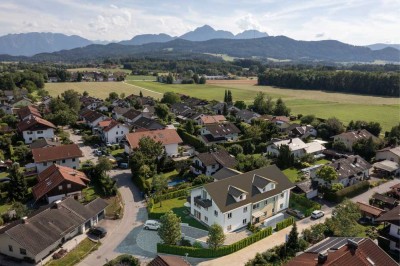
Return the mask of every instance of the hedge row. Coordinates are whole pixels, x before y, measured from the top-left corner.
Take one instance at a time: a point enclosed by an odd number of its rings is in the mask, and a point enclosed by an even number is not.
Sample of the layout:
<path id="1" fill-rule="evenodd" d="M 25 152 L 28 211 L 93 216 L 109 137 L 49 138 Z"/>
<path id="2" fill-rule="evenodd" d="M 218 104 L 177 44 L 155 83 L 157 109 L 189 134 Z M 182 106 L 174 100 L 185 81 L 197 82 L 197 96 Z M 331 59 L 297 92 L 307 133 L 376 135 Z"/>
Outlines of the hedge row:
<path id="1" fill-rule="evenodd" d="M 282 221 L 277 223 L 276 226 L 276 231 L 279 231 L 293 224 L 294 222 L 294 217 L 290 217 Z"/>
<path id="2" fill-rule="evenodd" d="M 169 199 L 181 197 L 190 195 L 189 194 L 189 191 L 195 187 L 190 187 L 188 188 L 187 188 L 164 194 L 155 198 L 154 201 L 156 203 L 160 201 L 161 199 L 161 201 Z"/>
<path id="3" fill-rule="evenodd" d="M 189 257 L 206 258 L 211 258 L 224 256 L 233 253 L 250 245 L 272 234 L 272 227 L 268 227 L 256 233 L 255 233 L 248 237 L 230 245 L 219 247 L 217 249 L 201 248 L 168 245 L 159 243 L 157 245 L 157 253 L 164 253 L 184 256 L 187 252 Z"/>
<path id="4" fill-rule="evenodd" d="M 186 143 L 192 146 L 196 149 L 200 149 L 205 147 L 205 144 L 195 136 L 192 135 L 188 133 L 180 128 L 179 129 L 178 127 L 177 132 L 182 139 L 184 143 Z"/>
<path id="5" fill-rule="evenodd" d="M 231 146 L 236 144 L 242 146 L 242 148 L 245 143 L 252 143 L 252 139 L 244 139 L 240 140 L 232 142 L 218 143 L 221 145 L 227 148 Z"/>
<path id="6" fill-rule="evenodd" d="M 365 192 L 369 189 L 369 182 L 365 180 L 351 186 L 342 189 L 334 193 L 330 192 L 325 192 L 323 197 L 327 200 L 332 201 L 339 203 L 345 199 L 346 198 L 350 198 L 358 195 Z"/>

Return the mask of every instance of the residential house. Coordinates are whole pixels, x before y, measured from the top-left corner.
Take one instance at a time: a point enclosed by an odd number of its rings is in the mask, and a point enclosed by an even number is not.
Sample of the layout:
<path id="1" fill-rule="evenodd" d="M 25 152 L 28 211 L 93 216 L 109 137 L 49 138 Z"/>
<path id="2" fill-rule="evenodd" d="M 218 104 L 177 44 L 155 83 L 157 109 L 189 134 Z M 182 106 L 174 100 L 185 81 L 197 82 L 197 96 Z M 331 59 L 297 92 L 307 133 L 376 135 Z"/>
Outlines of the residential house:
<path id="1" fill-rule="evenodd" d="M 54 124 L 46 120 L 39 117 L 33 116 L 30 117 L 30 118 L 22 121 L 17 124 L 17 128 L 20 133 L 22 133 L 22 135 L 24 139 L 25 144 L 29 144 L 33 142 L 38 139 L 46 138 L 49 139 L 54 138 L 54 130 L 56 127 Z"/>
<path id="2" fill-rule="evenodd" d="M 242 174 L 242 172 L 236 170 L 231 168 L 225 167 L 223 167 L 217 172 L 212 175 L 212 176 L 214 179 L 214 181 L 218 181 L 224 179 L 240 174 Z"/>
<path id="3" fill-rule="evenodd" d="M 57 165 L 58 164 L 53 164 L 42 172 L 37 176 L 38 182 L 32 189 L 32 193 L 35 201 L 45 198 L 49 204 L 55 201 L 60 200 L 69 196 L 73 196 L 78 201 L 81 197 L 81 191 L 86 187 L 90 180 L 84 173 L 71 168 Z"/>
<path id="4" fill-rule="evenodd" d="M 155 107 L 150 105 L 144 105 L 142 111 L 142 113 L 143 117 L 147 118 L 151 118 L 155 116 Z"/>
<path id="5" fill-rule="evenodd" d="M 178 256 L 164 255 L 157 255 L 154 259 L 147 264 L 147 266 L 191 266 L 191 264 L 187 261 L 184 259 Z"/>
<path id="6" fill-rule="evenodd" d="M 89 96 L 81 96 L 79 100 L 81 104 L 81 108 L 85 108 L 93 111 L 95 110 L 102 105 L 104 101 L 101 99 Z"/>
<path id="7" fill-rule="evenodd" d="M 382 160 L 384 161 L 380 161 L 373 164 L 374 172 L 376 174 L 379 176 L 389 177 L 392 176 L 399 176 L 400 174 L 400 163 L 394 161 L 388 160 Z"/>
<path id="8" fill-rule="evenodd" d="M 259 119 L 260 119 L 269 121 L 273 123 L 278 127 L 281 132 L 285 132 L 290 126 L 290 118 L 285 116 L 277 116 L 268 115 L 264 115 L 259 117 Z"/>
<path id="9" fill-rule="evenodd" d="M 187 105 L 192 108 L 201 107 L 208 105 L 210 103 L 206 100 L 197 98 L 184 95 L 181 95 L 181 101 Z"/>
<path id="10" fill-rule="evenodd" d="M 88 204 L 84 205 L 70 197 L 63 200 L 55 202 L 45 206 L 27 216 L 0 229 L 0 253 L 12 258 L 21 259 L 28 259 L 33 261 L 39 263 L 66 242 L 76 236 L 84 233 L 90 228 L 98 223 L 105 215 L 105 209 L 108 204 L 105 200 L 98 198 Z"/>
<path id="11" fill-rule="evenodd" d="M 307 154 L 317 155 L 322 153 L 325 149 L 325 148 L 320 142 L 316 141 L 312 141 L 308 143 L 304 143 L 300 138 L 289 138 L 291 139 L 283 140 L 277 140 L 275 141 L 271 144 L 267 146 L 267 153 L 275 157 L 279 156 L 279 150 L 281 145 L 287 145 L 293 156 L 298 158 L 303 156 Z"/>
<path id="12" fill-rule="evenodd" d="M 42 118 L 42 116 L 39 111 L 35 106 L 31 105 L 32 106 L 26 106 L 21 108 L 17 110 L 17 114 L 18 118 L 22 121 L 25 120 L 30 119 L 33 117 L 37 117 Z"/>
<path id="13" fill-rule="evenodd" d="M 244 109 L 243 110 L 239 110 L 236 114 L 236 118 L 237 118 L 241 119 L 239 120 L 246 123 L 251 124 L 252 120 L 260 117 L 261 115 L 255 112 Z"/>
<path id="14" fill-rule="evenodd" d="M 360 266 L 365 266 L 377 265 L 394 266 L 399 264 L 394 260 L 369 238 L 347 237 L 329 237 L 310 247 L 289 261 L 285 266 L 316 266 L 322 265 L 326 266 L 341 265 L 345 266 L 349 265 Z"/>
<path id="15" fill-rule="evenodd" d="M 292 190 L 294 193 L 303 194 L 306 198 L 310 199 L 314 198 L 318 196 L 318 182 L 313 181 L 310 179 L 306 179 L 306 180 L 299 182 L 295 183 L 295 188 Z"/>
<path id="16" fill-rule="evenodd" d="M 382 160 L 387 160 L 395 162 L 399 164 L 400 164 L 400 146 L 396 146 L 398 147 L 387 147 L 381 150 L 376 151 L 375 160 L 379 161 Z"/>
<path id="17" fill-rule="evenodd" d="M 376 137 L 365 129 L 361 129 L 361 130 L 350 131 L 342 133 L 338 135 L 333 136 L 334 142 L 339 141 L 343 142 L 347 149 L 347 150 L 351 152 L 354 143 L 362 139 L 367 139 L 372 138 L 375 142 L 379 141 L 377 137 Z"/>
<path id="18" fill-rule="evenodd" d="M 121 107 L 117 106 L 113 108 L 112 113 L 112 117 L 116 120 L 121 119 L 119 118 L 123 118 L 123 114 L 129 111 L 131 109 L 128 107 Z"/>
<path id="19" fill-rule="evenodd" d="M 115 143 L 119 143 L 129 131 L 129 127 L 127 125 L 123 124 L 111 119 L 112 120 L 106 120 L 99 122 L 98 126 L 98 130 L 102 140 L 107 143 L 113 144 Z"/>
<path id="20" fill-rule="evenodd" d="M 11 104 L 7 103 L 1 103 L 0 105 L 0 109 L 4 111 L 5 114 L 13 114 L 13 106 Z"/>
<path id="21" fill-rule="evenodd" d="M 131 124 L 132 125 L 134 129 L 138 129 L 155 130 L 164 129 L 165 127 L 165 126 L 153 119 L 151 119 L 146 117 L 142 117 L 140 118 Z"/>
<path id="22" fill-rule="evenodd" d="M 52 165 L 55 164 L 75 169 L 79 169 L 80 159 L 83 155 L 82 152 L 77 144 L 69 144 L 67 145 L 57 146 L 51 147 L 32 149 L 33 158 L 35 165 L 36 163 L 37 171 L 39 174 Z"/>
<path id="23" fill-rule="evenodd" d="M 200 129 L 201 139 L 206 144 L 223 142 L 230 141 L 235 141 L 238 139 L 238 135 L 240 131 L 234 124 L 230 122 L 225 122 L 227 123 L 212 124 L 208 124 L 204 125 L 204 127 Z"/>
<path id="24" fill-rule="evenodd" d="M 335 161 L 326 165 L 333 167 L 337 173 L 338 177 L 337 179 L 330 182 L 328 182 L 320 178 L 316 175 L 313 179 L 314 181 L 318 181 L 319 184 L 330 187 L 333 183 L 341 183 L 345 187 L 350 186 L 360 181 L 369 179 L 369 170 L 371 167 L 371 165 L 361 157 L 357 155 L 353 155 L 346 158 L 342 158 Z"/>
<path id="25" fill-rule="evenodd" d="M 141 97 L 138 95 L 130 94 L 132 95 L 127 96 L 124 100 L 127 102 L 131 102 L 133 101 L 142 106 L 148 105 L 153 106 L 155 105 L 155 101 L 152 97 L 148 96 Z"/>
<path id="26" fill-rule="evenodd" d="M 201 115 L 196 121 L 198 125 L 215 124 L 222 123 L 226 122 L 226 118 L 222 115 Z"/>
<path id="27" fill-rule="evenodd" d="M 204 174 L 208 176 L 212 175 L 222 168 L 226 167 L 230 168 L 234 167 L 237 163 L 236 159 L 225 150 L 220 150 L 216 151 L 212 151 L 198 154 L 193 158 L 193 163 L 191 167 L 191 172 L 198 175 L 200 174 Z"/>
<path id="28" fill-rule="evenodd" d="M 10 102 L 15 102 L 15 101 L 27 96 L 28 95 L 28 91 L 25 89 L 20 89 L 18 88 L 14 90 L 4 90 L 3 93 L 6 98 L 7 96 L 7 101 Z"/>
<path id="29" fill-rule="evenodd" d="M 376 218 L 380 217 L 384 212 L 385 214 L 385 210 L 382 209 L 362 202 L 357 202 L 357 204 L 361 213 L 362 217 L 365 218 L 369 219 L 372 223 L 374 223 Z"/>
<path id="30" fill-rule="evenodd" d="M 223 102 L 219 102 L 211 107 L 211 110 L 215 113 L 219 115 L 222 115 L 224 110 L 224 105 L 227 104 Z M 233 106 L 229 106 L 228 104 L 227 109 L 228 113 L 236 113 L 240 111 L 240 109 L 232 105 Z"/>
<path id="31" fill-rule="evenodd" d="M 90 127 L 93 128 L 97 126 L 99 122 L 100 122 L 109 118 L 107 117 L 101 113 L 88 109 L 84 109 L 81 113 L 80 115 L 85 123 Z"/>
<path id="32" fill-rule="evenodd" d="M 18 108 L 31 105 L 33 104 L 33 101 L 28 98 L 24 97 L 17 99 L 13 102 L 10 104 L 14 107 L 12 108 Z"/>
<path id="33" fill-rule="evenodd" d="M 171 112 L 177 116 L 181 115 L 191 110 L 192 110 L 187 104 L 180 102 L 172 104 L 170 108 Z"/>
<path id="34" fill-rule="evenodd" d="M 38 139 L 33 142 L 29 145 L 31 149 L 41 148 L 50 147 L 58 146 L 63 145 L 59 141 L 57 137 L 55 137 L 51 139 Z"/>
<path id="35" fill-rule="evenodd" d="M 192 189 L 190 197 L 190 211 L 194 218 L 209 226 L 215 223 L 221 226 L 225 233 L 232 232 L 247 226 L 248 223 L 257 224 L 262 222 L 269 218 L 273 217 L 280 212 L 285 211 L 289 206 L 290 191 L 294 186 L 284 174 L 274 165 L 266 167 L 230 177 Z"/>
<path id="36" fill-rule="evenodd" d="M 399 201 L 395 198 L 378 193 L 374 193 L 371 198 L 372 204 L 372 205 L 380 207 L 386 210 L 390 210 L 394 208 L 394 207 L 398 205 Z"/>
<path id="37" fill-rule="evenodd" d="M 132 123 L 136 121 L 140 118 L 144 116 L 143 115 L 141 111 L 130 108 L 132 109 L 130 109 L 122 115 L 122 119 L 123 118 L 125 122 L 130 123 Z"/>
<path id="38" fill-rule="evenodd" d="M 183 142 L 179 136 L 175 129 L 163 129 L 159 130 L 143 131 L 128 133 L 126 136 L 127 143 L 125 145 L 125 153 L 131 154 L 133 150 L 138 148 L 140 139 L 144 137 L 148 137 L 152 139 L 157 142 L 159 142 L 163 145 L 165 152 L 168 156 L 177 156 L 179 153 L 178 149 L 178 145 Z"/>
<path id="39" fill-rule="evenodd" d="M 290 136 L 295 137 L 297 137 L 301 139 L 305 139 L 309 137 L 316 137 L 317 135 L 317 130 L 311 125 L 307 125 L 303 126 L 298 126 L 291 128 L 290 126 L 290 133 L 289 131 Z"/>
<path id="40" fill-rule="evenodd" d="M 378 218 L 377 217 L 376 222 L 383 222 L 386 224 L 384 225 L 389 224 L 383 230 L 381 237 L 387 240 L 390 244 L 389 246 L 391 251 L 395 252 L 395 253 L 399 254 L 400 250 L 400 214 L 399 216 L 400 210 L 400 206 L 398 206 L 382 215 Z"/>
<path id="41" fill-rule="evenodd" d="M 400 198 L 400 183 L 396 184 L 389 188 L 392 189 L 388 192 L 388 196 L 389 194 L 390 196 L 399 200 Z"/>

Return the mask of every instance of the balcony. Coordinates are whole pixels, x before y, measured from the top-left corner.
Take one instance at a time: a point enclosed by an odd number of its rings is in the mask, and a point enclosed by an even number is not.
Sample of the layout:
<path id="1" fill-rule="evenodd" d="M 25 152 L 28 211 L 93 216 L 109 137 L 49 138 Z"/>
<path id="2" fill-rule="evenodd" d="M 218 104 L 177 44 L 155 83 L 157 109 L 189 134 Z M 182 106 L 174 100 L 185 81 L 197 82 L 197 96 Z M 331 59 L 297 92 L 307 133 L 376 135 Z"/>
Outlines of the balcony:
<path id="1" fill-rule="evenodd" d="M 202 196 L 196 196 L 198 197 L 194 197 L 194 203 L 199 205 L 204 208 L 208 208 L 212 206 L 212 201 L 209 199 L 204 199 L 200 197 Z"/>

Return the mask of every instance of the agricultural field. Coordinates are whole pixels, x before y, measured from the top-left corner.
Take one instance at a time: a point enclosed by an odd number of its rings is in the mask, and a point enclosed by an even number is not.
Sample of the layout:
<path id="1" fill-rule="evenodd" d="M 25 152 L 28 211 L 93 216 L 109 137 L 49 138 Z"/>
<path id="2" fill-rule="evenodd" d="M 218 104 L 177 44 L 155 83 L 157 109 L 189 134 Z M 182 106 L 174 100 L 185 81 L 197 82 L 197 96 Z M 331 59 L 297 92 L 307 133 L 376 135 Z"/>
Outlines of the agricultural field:
<path id="1" fill-rule="evenodd" d="M 92 96 L 104 99 L 108 97 L 110 92 L 115 92 L 119 94 L 123 93 L 127 96 L 131 94 L 139 95 L 141 90 L 144 96 L 150 96 L 158 99 L 162 97 L 162 93 L 147 90 L 144 88 L 138 87 L 134 85 L 123 82 L 70 82 L 68 83 L 46 83 L 45 88 L 49 93 L 50 95 L 54 97 L 59 95 L 66 90 L 72 89 L 80 93 L 86 91 Z"/>
<path id="2" fill-rule="evenodd" d="M 155 76 L 141 75 L 128 75 L 126 78 L 127 81 L 131 80 L 138 81 L 156 81 L 156 77 Z"/>

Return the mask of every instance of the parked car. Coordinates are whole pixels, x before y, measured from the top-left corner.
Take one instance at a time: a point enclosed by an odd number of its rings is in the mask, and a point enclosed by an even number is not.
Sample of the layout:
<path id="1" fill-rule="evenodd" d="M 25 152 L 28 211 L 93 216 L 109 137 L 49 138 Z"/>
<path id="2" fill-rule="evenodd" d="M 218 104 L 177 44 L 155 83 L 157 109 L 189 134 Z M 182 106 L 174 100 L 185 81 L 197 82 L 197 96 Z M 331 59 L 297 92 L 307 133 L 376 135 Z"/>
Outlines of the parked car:
<path id="1" fill-rule="evenodd" d="M 107 142 L 106 145 L 108 147 L 112 147 L 113 145 L 109 142 Z"/>
<path id="2" fill-rule="evenodd" d="M 102 238 L 107 234 L 107 230 L 105 228 L 101 227 L 93 227 L 89 230 L 89 234 L 90 234 L 97 237 Z"/>
<path id="3" fill-rule="evenodd" d="M 311 217 L 311 218 L 316 219 L 323 217 L 325 214 L 323 211 L 319 210 L 316 210 L 312 212 Z"/>
<path id="4" fill-rule="evenodd" d="M 122 169 L 128 169 L 129 167 L 128 163 L 125 163 L 123 162 L 119 164 L 119 167 Z"/>
<path id="5" fill-rule="evenodd" d="M 97 149 L 96 150 L 95 148 L 94 153 L 96 156 L 100 156 L 104 154 L 103 153 L 101 150 Z"/>
<path id="6" fill-rule="evenodd" d="M 301 212 L 299 210 L 293 209 L 288 209 L 287 212 L 289 214 L 296 217 L 296 218 L 301 219 L 305 218 L 305 215 Z"/>
<path id="7" fill-rule="evenodd" d="M 158 230 L 160 226 L 160 223 L 154 220 L 147 220 L 144 225 L 144 229 L 147 230 Z"/>

